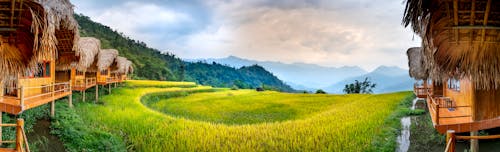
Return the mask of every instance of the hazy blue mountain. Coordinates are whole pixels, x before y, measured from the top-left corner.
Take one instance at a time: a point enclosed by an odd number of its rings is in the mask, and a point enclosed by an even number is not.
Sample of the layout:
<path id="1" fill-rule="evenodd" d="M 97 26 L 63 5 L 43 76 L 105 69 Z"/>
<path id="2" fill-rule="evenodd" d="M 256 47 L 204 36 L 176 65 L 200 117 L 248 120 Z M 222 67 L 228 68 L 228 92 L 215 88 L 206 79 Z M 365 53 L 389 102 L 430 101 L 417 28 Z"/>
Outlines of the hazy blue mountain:
<path id="1" fill-rule="evenodd" d="M 229 57 L 217 59 L 212 58 L 206 59 L 184 59 L 187 61 L 204 61 L 208 63 L 216 62 L 217 63 L 223 64 L 237 68 L 244 66 L 248 66 L 252 65 L 257 64 L 263 67 L 274 74 L 280 79 L 286 82 L 294 88 L 298 90 L 314 90 L 320 88 L 324 88 L 348 78 L 362 75 L 368 73 L 359 67 L 355 66 L 331 67 L 326 67 L 313 64 L 299 63 L 285 64 L 287 63 L 264 61 L 257 61 L 245 59 L 233 56 L 229 56 Z"/>
<path id="2" fill-rule="evenodd" d="M 413 87 L 413 79 L 410 78 L 408 74 L 408 70 L 397 67 L 380 66 L 373 71 L 364 75 L 348 78 L 342 81 L 338 82 L 331 86 L 324 88 L 325 91 L 329 93 L 343 93 L 342 91 L 346 84 L 352 83 L 356 80 L 363 81 L 367 77 L 378 85 L 376 87 L 374 90 L 374 93 L 381 93 L 399 91 L 411 90 Z"/>

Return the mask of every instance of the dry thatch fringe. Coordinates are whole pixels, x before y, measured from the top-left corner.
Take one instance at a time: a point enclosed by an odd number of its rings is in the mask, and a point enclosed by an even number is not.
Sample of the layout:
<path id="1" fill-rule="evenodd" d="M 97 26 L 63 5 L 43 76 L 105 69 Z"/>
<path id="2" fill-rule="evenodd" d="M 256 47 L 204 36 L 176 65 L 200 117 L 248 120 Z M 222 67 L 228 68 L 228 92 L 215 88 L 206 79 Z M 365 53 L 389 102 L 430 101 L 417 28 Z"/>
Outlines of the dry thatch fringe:
<path id="1" fill-rule="evenodd" d="M 118 68 L 116 68 L 118 69 L 112 72 L 114 72 L 124 74 L 126 74 L 133 71 L 133 69 L 132 67 L 132 71 L 130 71 L 132 66 L 132 62 L 127 59 L 127 58 L 119 56 L 115 60 Z"/>
<path id="2" fill-rule="evenodd" d="M 425 66 L 425 62 L 423 54 L 422 49 L 421 47 L 412 47 L 414 48 L 409 48 L 407 51 L 409 70 L 409 76 L 417 80 L 426 80 L 428 77 L 428 71 Z"/>
<path id="3" fill-rule="evenodd" d="M 101 49 L 98 55 L 97 66 L 98 70 L 100 71 L 105 70 L 112 65 L 115 59 L 118 55 L 119 54 L 117 50 L 113 49 Z"/>
<path id="4" fill-rule="evenodd" d="M 77 44 L 80 47 L 78 51 L 76 51 L 76 55 L 80 57 L 79 61 L 76 67 L 78 71 L 84 71 L 91 66 L 95 59 L 96 55 L 100 52 L 101 44 L 100 40 L 93 37 L 81 37 Z"/>
<path id="5" fill-rule="evenodd" d="M 423 53 L 425 58 L 427 70 L 429 68 L 429 77 L 437 82 L 442 82 L 449 78 L 466 78 L 472 80 L 475 88 L 481 90 L 500 89 L 500 43 L 480 43 L 474 40 L 480 39 L 491 40 L 495 41 L 500 31 L 496 29 L 485 30 L 471 29 L 451 30 L 450 26 L 456 26 L 451 23 L 452 16 L 446 14 L 446 8 L 451 6 L 451 1 L 427 0 L 408 0 L 403 19 L 403 25 L 407 27 L 410 23 L 415 33 L 422 37 L 422 45 L 424 49 Z M 462 42 L 458 43 L 458 39 L 453 36 L 449 33 L 479 33 L 484 31 L 487 36 L 481 38 L 476 35 L 460 35 L 459 39 L 464 40 L 470 40 L 470 42 Z M 462 23 L 465 27 L 469 25 L 469 14 L 459 14 L 459 27 Z M 492 14 L 500 12 L 499 7 L 492 7 L 490 14 Z M 475 10 L 484 10 L 486 5 L 480 5 L 480 9 L 477 5 Z M 492 1 L 492 6 L 498 6 L 499 1 Z M 498 21 L 498 17 L 490 17 L 490 21 Z M 469 7 L 470 3 L 462 3 L 465 7 Z M 490 26 L 499 26 L 497 25 L 489 25 Z M 467 21 L 466 25 L 463 21 Z M 486 1 L 481 2 L 486 4 Z M 496 24 L 495 22 L 490 24 Z M 432 29 L 432 31 L 426 29 Z"/>

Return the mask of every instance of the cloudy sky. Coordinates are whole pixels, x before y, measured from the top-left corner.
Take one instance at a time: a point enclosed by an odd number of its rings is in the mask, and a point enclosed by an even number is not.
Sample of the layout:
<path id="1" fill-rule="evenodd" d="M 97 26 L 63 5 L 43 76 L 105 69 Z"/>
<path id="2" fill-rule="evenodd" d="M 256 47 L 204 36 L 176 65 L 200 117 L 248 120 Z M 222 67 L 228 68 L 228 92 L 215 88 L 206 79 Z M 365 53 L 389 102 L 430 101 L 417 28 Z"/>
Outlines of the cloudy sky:
<path id="1" fill-rule="evenodd" d="M 279 61 L 287 63 L 299 62 L 316 64 L 335 67 L 346 65 L 357 65 L 370 71 L 380 65 L 398 66 L 407 69 L 407 58 L 405 54 L 406 48 L 420 45 L 420 40 L 408 29 L 403 28 L 400 23 L 404 8 L 403 0 L 255 0 L 107 0 L 71 0 L 77 12 L 88 16 L 93 20 L 111 27 L 135 39 L 146 42 L 148 46 L 164 51 L 168 51 L 174 53 L 182 58 L 217 58 L 232 55 L 250 59 L 265 61 Z"/>

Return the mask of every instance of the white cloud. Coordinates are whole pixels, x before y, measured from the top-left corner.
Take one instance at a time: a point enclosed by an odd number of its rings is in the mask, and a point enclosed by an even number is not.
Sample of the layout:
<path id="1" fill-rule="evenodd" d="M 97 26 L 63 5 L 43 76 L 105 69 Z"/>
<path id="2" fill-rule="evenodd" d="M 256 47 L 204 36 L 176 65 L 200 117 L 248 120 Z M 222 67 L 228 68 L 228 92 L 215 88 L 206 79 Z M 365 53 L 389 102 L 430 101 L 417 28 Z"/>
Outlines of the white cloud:
<path id="1" fill-rule="evenodd" d="M 208 23 L 197 31 L 178 35 L 172 34 L 191 24 L 201 24 L 193 21 L 198 14 L 175 10 L 143 1 L 130 1 L 118 4 L 106 9 L 92 10 L 82 8 L 80 11 L 97 21 L 114 28 L 159 49 L 168 50 L 184 58 L 224 57 L 229 55 L 233 55 L 253 59 L 288 62 L 302 62 L 318 64 L 329 66 L 358 65 L 366 69 L 372 69 L 380 65 L 393 65 L 405 68 L 407 64 L 405 51 L 408 47 L 417 46 L 421 43 L 419 39 L 412 41 L 413 36 L 411 31 L 403 28 L 400 23 L 404 7 L 400 1 L 377 1 L 367 0 L 353 1 L 349 0 L 343 1 L 318 0 L 304 1 L 300 0 L 286 1 L 277 0 L 227 1 L 211 0 L 206 2 L 203 6 L 210 10 L 212 17 Z M 144 29 L 156 30 L 156 32 L 143 32 Z M 83 3 L 81 7 L 89 7 Z"/>

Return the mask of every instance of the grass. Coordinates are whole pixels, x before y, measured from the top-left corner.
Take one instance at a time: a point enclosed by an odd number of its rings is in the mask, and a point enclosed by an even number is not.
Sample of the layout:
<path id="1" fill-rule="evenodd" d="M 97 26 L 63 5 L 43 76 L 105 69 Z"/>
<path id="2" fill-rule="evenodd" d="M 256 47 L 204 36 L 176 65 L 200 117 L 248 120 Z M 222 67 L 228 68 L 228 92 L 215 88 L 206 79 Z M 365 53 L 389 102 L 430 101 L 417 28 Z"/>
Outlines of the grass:
<path id="1" fill-rule="evenodd" d="M 192 82 L 184 82 L 166 81 L 159 81 L 141 80 L 127 80 L 127 85 L 130 87 L 158 87 L 162 88 L 175 87 L 193 87 L 197 86 L 196 83 Z"/>
<path id="2" fill-rule="evenodd" d="M 129 150 L 146 151 L 367 151 L 373 148 L 372 141 L 375 135 L 381 132 L 381 127 L 403 99 L 412 93 L 404 92 L 376 95 L 316 95 L 288 94 L 273 92 L 256 92 L 248 90 L 236 91 L 225 90 L 212 92 L 213 88 L 203 86 L 187 85 L 172 87 L 171 82 L 163 83 L 155 81 L 129 81 L 128 87 L 113 90 L 113 94 L 102 97 L 103 105 L 83 104 L 76 106 L 75 110 L 82 117 L 84 122 L 94 122 L 98 128 L 120 135 L 129 143 Z M 154 109 L 147 108 L 141 101 L 142 97 L 153 94 L 159 97 L 150 96 L 142 101 Z M 187 95 L 191 92 L 197 92 L 196 94 Z"/>

